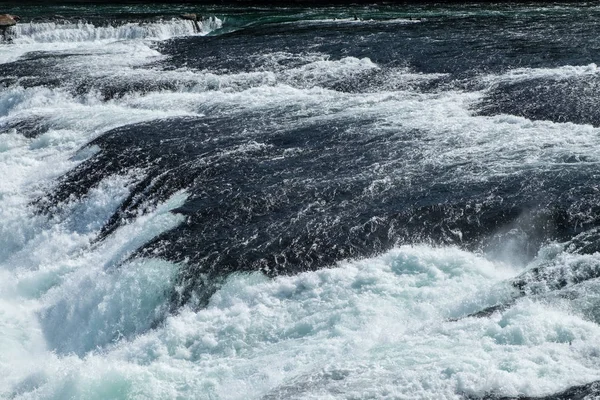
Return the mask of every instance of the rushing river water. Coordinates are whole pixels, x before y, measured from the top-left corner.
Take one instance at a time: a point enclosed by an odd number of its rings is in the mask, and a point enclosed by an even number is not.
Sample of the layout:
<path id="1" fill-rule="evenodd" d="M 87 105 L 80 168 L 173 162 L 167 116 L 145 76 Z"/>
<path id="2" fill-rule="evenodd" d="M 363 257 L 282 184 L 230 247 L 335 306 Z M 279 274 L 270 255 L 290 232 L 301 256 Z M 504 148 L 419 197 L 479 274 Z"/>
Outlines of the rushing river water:
<path id="1" fill-rule="evenodd" d="M 600 111 L 600 3 L 439 6 L 271 7 L 194 7 L 182 5 L 16 6 L 9 11 L 23 18 L 0 49 L 0 399 L 406 399 L 595 398 L 600 376 Z M 175 17 L 184 11 L 202 14 L 198 26 Z"/>

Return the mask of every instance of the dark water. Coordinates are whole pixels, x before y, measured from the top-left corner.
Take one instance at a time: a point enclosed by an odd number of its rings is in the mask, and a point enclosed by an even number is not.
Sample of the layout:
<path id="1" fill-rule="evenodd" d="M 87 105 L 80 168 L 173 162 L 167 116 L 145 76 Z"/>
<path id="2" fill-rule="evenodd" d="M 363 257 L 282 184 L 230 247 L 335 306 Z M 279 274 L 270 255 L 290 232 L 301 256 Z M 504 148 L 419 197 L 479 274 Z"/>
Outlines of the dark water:
<path id="1" fill-rule="evenodd" d="M 17 239 L 6 239 L 3 269 L 16 275 L 52 269 L 50 283 L 36 283 L 41 305 L 29 306 L 38 319 L 49 351 L 122 361 L 124 352 L 138 352 L 134 364 L 154 365 L 143 336 L 169 343 L 169 327 L 192 314 L 214 327 L 224 323 L 216 341 L 226 343 L 238 328 L 245 332 L 238 340 L 247 344 L 247 353 L 266 349 L 267 343 L 279 343 L 272 360 L 294 359 L 291 370 L 275 379 L 271 370 L 263 385 L 252 386 L 250 398 L 582 398 L 598 391 L 588 383 L 600 378 L 595 339 L 599 333 L 597 312 L 600 110 L 598 69 L 600 7 L 596 3 L 382 6 L 299 8 L 212 6 L 196 10 L 202 17 L 202 35 L 191 34 L 189 23 L 170 19 L 190 6 L 91 6 L 15 7 L 25 21 L 0 54 L 0 83 L 6 95 L 0 100 L 0 132 L 6 137 L 5 173 L 36 176 L 36 170 L 15 168 L 15 158 L 61 166 L 54 173 L 7 183 L 1 198 L 11 216 L 1 230 L 6 236 L 17 224 L 25 225 Z M 287 347 L 283 340 L 338 336 L 334 314 L 322 308 L 298 318 L 312 318 L 322 311 L 329 319 L 327 329 L 312 321 L 294 333 L 277 334 L 264 327 L 240 327 L 204 316 L 224 295 L 250 309 L 255 302 L 245 293 L 264 274 L 276 284 L 298 286 L 288 294 L 299 309 L 312 309 L 304 297 L 293 297 L 307 288 L 294 280 L 330 273 L 320 270 L 391 259 L 396 287 L 414 287 L 414 294 L 391 303 L 390 309 L 413 310 L 430 301 L 434 314 L 395 317 L 409 324 L 426 323 L 424 337 L 432 343 L 414 343 L 414 335 L 399 333 L 391 358 L 407 372 L 383 389 L 381 381 L 397 372 L 374 352 L 347 362 L 343 355 L 321 372 L 318 366 L 297 369 L 304 363 L 285 351 L 311 352 L 300 344 Z M 457 257 L 476 257 L 476 265 L 492 263 L 499 272 L 473 284 L 467 277 L 446 285 L 456 285 L 455 295 L 434 284 Z M 256 368 L 216 345 L 211 350 L 192 350 L 209 339 L 181 338 L 185 359 L 207 374 L 206 353 L 236 368 Z M 357 278 L 346 295 L 335 294 L 341 284 L 310 289 L 321 293 L 322 301 L 342 307 L 388 299 L 387 289 L 372 289 L 374 299 L 353 298 L 366 283 Z M 62 391 L 46 368 L 38 379 L 19 376 L 23 390 L 11 386 L 12 397 L 56 398 Z M 453 348 L 452 364 L 437 371 L 423 354 L 417 368 L 399 348 L 410 342 L 415 349 Z M 240 372 L 218 373 L 206 397 L 234 398 L 243 394 L 223 392 L 222 385 L 248 381 Z M 453 323 L 468 342 L 454 347 L 439 341 L 431 326 Z M 478 328 L 500 347 L 470 361 L 463 359 L 461 346 L 487 349 L 487 338 L 470 338 Z M 136 275 L 145 263 L 169 263 L 178 267 L 162 279 Z M 345 344 L 359 354 L 360 345 L 348 344 L 368 332 L 374 321 L 360 313 L 352 321 L 369 321 Z M 85 268 L 56 266 L 90 262 L 110 278 L 85 277 Z M 467 373 L 469 364 L 514 354 L 496 366 Z M 34 246 L 45 246 L 50 267 L 25 255 Z M 176 223 L 143 225 L 165 207 Z M 114 397 L 133 398 L 138 383 L 129 374 L 123 391 Z M 119 282 L 158 294 L 121 293 Z M 15 195 L 14 188 L 32 181 L 34 189 Z M 71 237 L 62 255 L 59 237 Z M 103 393 L 81 383 L 92 397 Z M 180 396 L 195 384 L 176 386 Z M 110 312 L 95 315 L 108 300 Z M 432 281 L 412 282 L 423 273 Z M 37 393 L 23 382 L 34 379 Z M 9 53 L 22 50 L 22 55 L 9 60 Z M 425 273 L 413 265 L 432 265 Z M 423 297 L 432 292 L 441 303 Z"/>

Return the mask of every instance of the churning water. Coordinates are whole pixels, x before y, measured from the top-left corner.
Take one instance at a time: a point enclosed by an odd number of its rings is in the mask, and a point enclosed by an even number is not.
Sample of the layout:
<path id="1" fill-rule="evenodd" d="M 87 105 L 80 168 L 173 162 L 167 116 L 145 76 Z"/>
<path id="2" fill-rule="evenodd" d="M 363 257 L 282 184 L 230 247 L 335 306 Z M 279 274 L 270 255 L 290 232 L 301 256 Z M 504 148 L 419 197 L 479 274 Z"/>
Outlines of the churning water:
<path id="1" fill-rule="evenodd" d="M 278 8 L 206 7 L 197 30 L 193 23 L 172 17 L 187 10 L 184 6 L 22 7 L 13 10 L 24 18 L 0 48 L 0 397 L 11 399 L 402 399 L 567 398 L 599 395 L 600 365 L 600 80 L 600 5 L 555 5 L 385 6 L 322 8 Z"/>

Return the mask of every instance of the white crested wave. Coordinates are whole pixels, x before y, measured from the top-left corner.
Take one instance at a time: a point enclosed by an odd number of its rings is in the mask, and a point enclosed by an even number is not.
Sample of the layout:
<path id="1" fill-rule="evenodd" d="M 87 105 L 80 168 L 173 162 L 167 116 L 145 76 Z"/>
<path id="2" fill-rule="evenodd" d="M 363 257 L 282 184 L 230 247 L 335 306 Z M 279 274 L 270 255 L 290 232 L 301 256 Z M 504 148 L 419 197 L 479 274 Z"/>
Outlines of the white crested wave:
<path id="1" fill-rule="evenodd" d="M 134 22 L 104 26 L 98 26 L 88 22 L 80 22 L 66 23 L 62 22 L 30 23 L 24 23 L 16 25 L 14 43 L 19 44 L 44 43 L 77 42 L 140 39 L 153 39 L 162 40 L 177 36 L 191 35 L 196 33 L 193 21 L 173 19 L 155 22 Z M 222 21 L 215 17 L 198 22 L 201 34 L 205 34 L 222 27 Z"/>

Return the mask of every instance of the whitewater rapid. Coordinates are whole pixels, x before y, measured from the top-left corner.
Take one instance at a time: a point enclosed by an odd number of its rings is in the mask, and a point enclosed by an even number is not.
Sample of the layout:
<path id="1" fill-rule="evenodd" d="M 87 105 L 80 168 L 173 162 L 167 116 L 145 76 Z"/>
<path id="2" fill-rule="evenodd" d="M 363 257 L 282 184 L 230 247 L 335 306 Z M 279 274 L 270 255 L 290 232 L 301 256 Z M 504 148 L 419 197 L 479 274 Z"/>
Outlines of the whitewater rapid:
<path id="1" fill-rule="evenodd" d="M 439 182 L 476 186 L 521 176 L 531 170 L 557 174 L 574 153 L 577 162 L 593 168 L 600 162 L 600 129 L 590 124 L 531 119 L 510 114 L 478 115 L 476 107 L 497 85 L 542 79 L 565 80 L 599 76 L 597 65 L 526 68 L 477 75 L 469 90 L 459 85 L 426 92 L 419 87 L 446 79 L 448 74 L 419 72 L 407 67 L 384 68 L 367 57 L 334 57 L 317 52 L 266 51 L 257 62 L 263 67 L 248 71 L 224 71 L 196 68 L 159 69 L 155 62 L 168 60 L 157 45 L 168 38 L 194 34 L 191 22 L 170 20 L 143 24 L 133 23 L 101 27 L 85 22 L 21 24 L 12 44 L 0 45 L 0 63 L 6 64 L 45 52 L 70 54 L 69 58 L 53 60 L 52 73 L 64 78 L 59 84 L 30 84 L 32 77 L 9 76 L 0 90 L 0 369 L 0 397 L 16 399 L 156 399 L 179 398 L 215 399 L 460 398 L 492 394 L 542 396 L 600 379 L 600 327 L 591 315 L 597 302 L 598 282 L 592 280 L 566 287 L 578 296 L 570 298 L 541 288 L 522 296 L 510 282 L 525 270 L 544 265 L 600 265 L 600 255 L 569 252 L 567 243 L 545 242 L 532 257 L 523 252 L 529 218 L 526 212 L 498 236 L 501 243 L 488 252 L 460 247 L 462 231 L 447 232 L 459 244 L 399 243 L 379 254 L 347 258 L 315 270 L 269 277 L 261 272 L 233 272 L 220 281 L 206 304 L 194 297 L 174 312 L 172 297 L 185 289 L 178 277 L 188 264 L 136 253 L 144 245 L 187 222 L 181 211 L 193 193 L 184 187 L 155 202 L 141 198 L 138 211 L 99 241 L 102 229 L 154 167 L 140 158 L 135 167 L 106 176 L 88 192 L 52 205 L 51 212 L 41 213 L 34 205 L 60 185 L 61 177 L 102 153 L 100 145 L 86 145 L 114 129 L 136 124 L 209 117 L 243 118 L 248 113 L 284 115 L 277 123 L 249 127 L 231 134 L 243 142 L 210 154 L 209 163 L 266 154 L 265 164 L 307 151 L 300 145 L 278 153 L 257 134 L 257 130 L 304 129 L 326 121 L 365 121 L 358 132 L 407 152 L 369 163 L 359 177 L 370 183 L 356 197 L 377 199 L 382 193 L 415 190 L 423 171 L 446 170 Z M 379 73 L 386 74 L 383 85 L 356 92 L 335 89 L 337 84 Z M 299 210 L 295 218 L 329 209 L 324 199 Z M 486 318 L 468 316 L 497 304 L 512 304 Z M 223 27 L 220 19 L 212 18 L 202 25 L 203 35 Z M 124 83 L 140 83 L 132 85 L 122 92 L 113 88 Z"/>
<path id="2" fill-rule="evenodd" d="M 66 20 L 50 22 L 31 22 L 18 24 L 10 30 L 11 39 L 8 44 L 4 43 L 0 50 L 0 63 L 12 62 L 27 53 L 39 51 L 47 51 L 72 49 L 80 52 L 93 51 L 101 51 L 115 42 L 126 41 L 142 41 L 165 40 L 173 37 L 197 34 L 205 35 L 222 27 L 222 21 L 216 17 L 211 17 L 197 22 L 200 32 L 196 32 L 196 28 L 193 21 L 177 19 L 173 19 L 161 21 L 148 21 L 124 23 L 116 21 L 102 24 L 81 20 L 70 21 Z"/>

